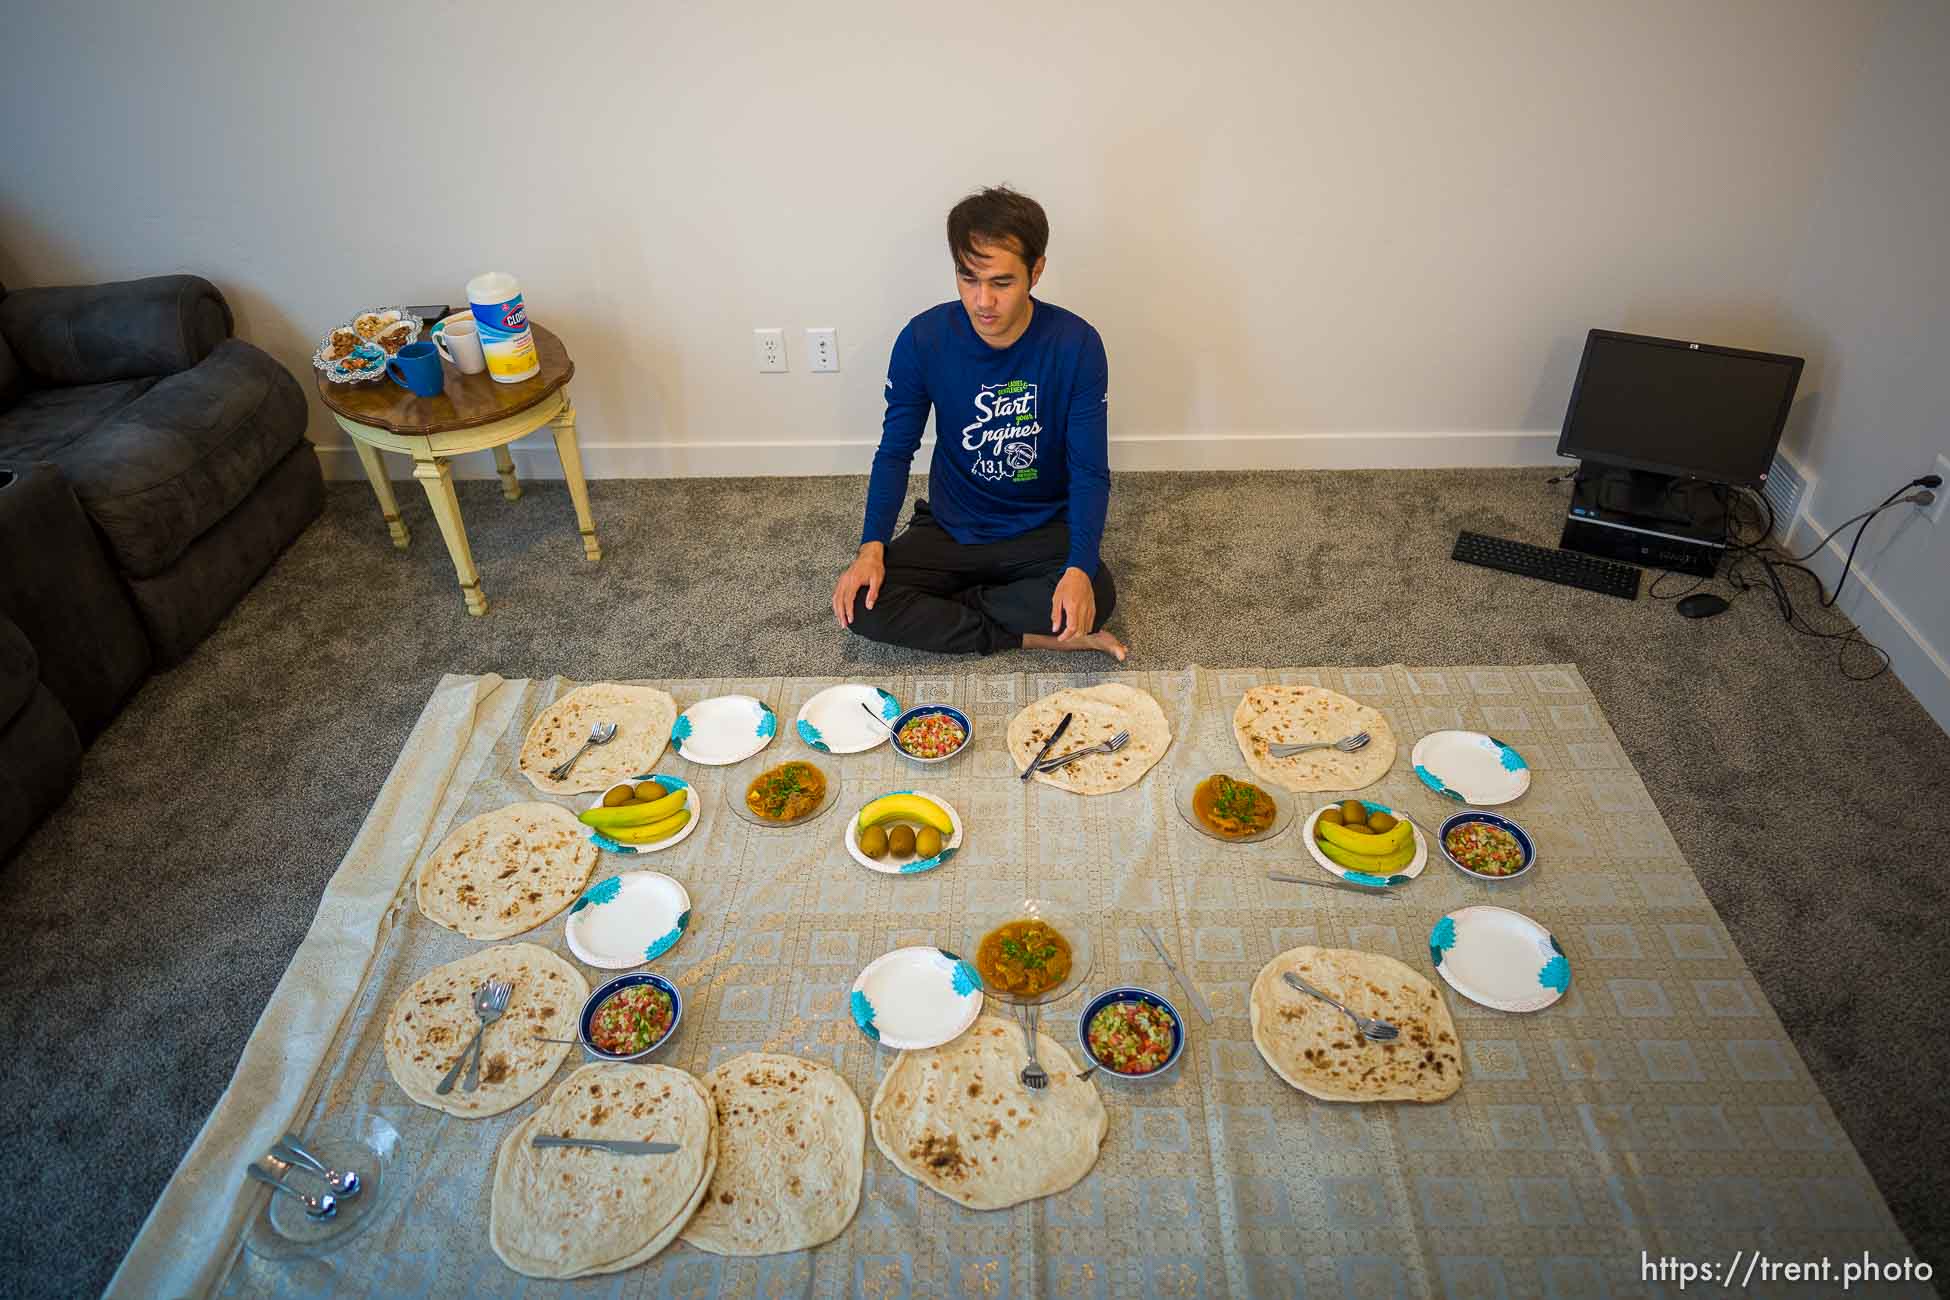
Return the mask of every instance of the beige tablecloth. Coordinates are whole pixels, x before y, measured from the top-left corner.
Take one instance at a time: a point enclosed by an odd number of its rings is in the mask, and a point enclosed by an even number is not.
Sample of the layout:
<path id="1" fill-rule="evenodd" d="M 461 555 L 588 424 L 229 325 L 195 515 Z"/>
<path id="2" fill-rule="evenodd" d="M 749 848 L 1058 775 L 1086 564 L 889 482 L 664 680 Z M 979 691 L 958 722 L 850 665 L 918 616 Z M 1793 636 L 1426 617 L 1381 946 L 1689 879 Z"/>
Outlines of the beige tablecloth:
<path id="1" fill-rule="evenodd" d="M 794 832 L 756 830 L 726 807 L 748 773 L 664 759 L 705 794 L 703 823 L 683 845 L 641 860 L 603 859 L 598 874 L 644 865 L 682 880 L 694 903 L 693 928 L 656 966 L 687 994 L 680 1036 L 657 1059 L 700 1074 L 731 1054 L 765 1047 L 831 1062 L 866 1101 L 889 1062 L 846 1018 L 845 991 L 866 961 L 905 943 L 965 945 L 969 909 L 1032 894 L 1088 917 L 1098 961 L 1087 986 L 1172 984 L 1137 929 L 1154 923 L 1210 1000 L 1217 1023 L 1197 1023 L 1176 1078 L 1151 1087 L 1105 1082 L 1111 1126 L 1096 1170 L 1067 1193 L 1002 1212 L 973 1213 L 917 1186 L 869 1147 L 861 1211 L 842 1237 L 817 1251 L 757 1260 L 722 1259 L 679 1244 L 633 1272 L 525 1295 L 1332 1295 L 1581 1296 L 1650 1294 L 1641 1253 L 1723 1263 L 1740 1251 L 1799 1257 L 1901 1258 L 1908 1250 L 1879 1194 L 1710 906 L 1575 667 L 1542 667 L 905 676 L 879 682 L 904 702 L 950 701 L 973 717 L 977 744 L 954 763 L 920 772 L 887 751 L 820 761 L 844 783 L 839 810 Z M 569 683 L 445 678 L 340 870 L 223 1097 L 118 1273 L 112 1292 L 462 1296 L 525 1293 L 485 1242 L 494 1146 L 534 1103 L 485 1120 L 458 1120 L 412 1105 L 387 1074 L 379 1033 L 395 995 L 427 969 L 481 946 L 430 924 L 412 906 L 412 871 L 459 820 L 535 794 L 515 766 L 526 722 Z M 1268 882 L 1266 871 L 1317 872 L 1295 830 L 1266 846 L 1225 846 L 1189 830 L 1172 804 L 1176 777 L 1239 765 L 1228 718 L 1245 688 L 1271 682 L 1323 684 L 1382 709 L 1402 743 L 1391 774 L 1367 793 L 1433 827 L 1451 808 L 1414 780 L 1408 749 L 1427 730 L 1485 729 L 1520 749 L 1536 773 L 1532 790 L 1510 810 L 1536 837 L 1541 865 L 1524 880 L 1494 887 L 1463 880 L 1439 860 L 1392 902 Z M 1443 987 L 1465 1045 L 1466 1085 L 1436 1106 L 1321 1104 L 1290 1089 L 1266 1067 L 1251 1044 L 1245 994 L 1262 963 L 1285 948 L 1313 943 L 1389 952 L 1430 976 L 1429 927 L 1447 911 L 1477 901 L 1517 908 L 1548 926 L 1569 955 L 1574 977 L 1566 999 L 1532 1016 L 1490 1012 Z M 322 1264 L 269 1263 L 239 1246 L 264 1197 L 240 1172 L 284 1127 L 379 1114 L 404 1135 L 399 1187 L 373 1228 Z M 1175 741 L 1162 762 L 1134 789 L 1091 800 L 1016 781 L 1003 733 L 1018 707 L 1054 689 L 1108 678 L 1149 689 L 1171 719 Z M 906 879 L 864 872 L 841 844 L 845 816 L 874 794 L 913 786 L 950 799 L 968 827 L 964 851 L 939 871 Z M 732 690 L 768 699 L 783 719 L 779 738 L 755 763 L 809 755 L 790 727 L 799 705 L 833 679 L 662 681 L 682 705 Z M 1048 1031 L 1072 1042 L 1081 994 L 1052 1010 Z M 526 936 L 569 957 L 560 916 Z"/>

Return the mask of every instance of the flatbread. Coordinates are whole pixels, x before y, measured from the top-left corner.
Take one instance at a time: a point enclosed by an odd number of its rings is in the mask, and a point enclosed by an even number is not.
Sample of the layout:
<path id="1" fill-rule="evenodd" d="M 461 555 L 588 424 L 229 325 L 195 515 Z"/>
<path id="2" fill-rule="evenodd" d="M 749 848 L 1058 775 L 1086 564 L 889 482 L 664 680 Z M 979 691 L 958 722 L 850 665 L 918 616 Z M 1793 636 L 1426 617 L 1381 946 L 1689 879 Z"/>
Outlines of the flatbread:
<path id="1" fill-rule="evenodd" d="M 1455 1026 L 1441 995 L 1431 982 L 1392 957 L 1354 950 L 1302 946 L 1280 954 L 1260 970 L 1250 992 L 1250 1018 L 1254 1043 L 1273 1071 L 1294 1087 L 1322 1100 L 1438 1102 L 1456 1093 L 1462 1082 L 1461 1052 Z M 1360 1037 L 1347 1017 L 1319 999 L 1292 988 L 1280 976 L 1290 970 L 1357 1013 L 1396 1024 L 1402 1035 L 1394 1044 L 1377 1044 Z"/>
<path id="2" fill-rule="evenodd" d="M 1133 786 L 1163 755 L 1173 739 L 1162 708 L 1148 692 L 1127 685 L 1108 683 L 1090 687 L 1062 689 L 1029 704 L 1011 720 L 1006 737 L 1018 772 L 1027 767 L 1067 712 L 1075 715 L 1049 757 L 1106 741 L 1122 730 L 1130 732 L 1130 742 L 1115 753 L 1089 755 L 1053 773 L 1036 773 L 1033 780 L 1084 795 L 1104 794 Z"/>
<path id="3" fill-rule="evenodd" d="M 536 801 L 519 803 L 476 816 L 451 832 L 421 868 L 416 886 L 419 909 L 433 922 L 474 939 L 499 939 L 525 932 L 558 914 L 579 896 L 601 854 L 575 816 L 558 805 Z"/>
<path id="4" fill-rule="evenodd" d="M 1306 685 L 1274 685 L 1249 688 L 1235 710 L 1232 729 L 1246 763 L 1258 777 L 1293 792 L 1361 789 L 1381 779 L 1391 769 L 1397 746 L 1390 723 L 1378 710 L 1333 691 Z M 1350 754 L 1326 748 L 1278 760 L 1268 757 L 1268 744 L 1331 742 L 1364 730 L 1372 737 L 1366 746 Z"/>
<path id="5" fill-rule="evenodd" d="M 997 1209 L 1063 1191 L 1084 1177 L 1095 1164 L 1108 1126 L 1108 1115 L 1093 1083 L 1076 1079 L 1077 1068 L 1069 1054 L 1049 1036 L 1038 1034 L 1038 1059 L 1051 1078 L 1045 1090 L 1031 1094 L 1018 1079 L 1028 1060 L 1021 1027 L 998 1016 L 982 1016 L 966 1033 L 939 1048 L 904 1053 L 883 1078 L 869 1111 L 875 1143 L 886 1158 L 914 1179 L 969 1209 Z"/>
<path id="6" fill-rule="evenodd" d="M 718 1164 L 699 1210 L 681 1234 L 688 1244 L 720 1255 L 755 1256 L 809 1249 L 837 1236 L 853 1218 L 859 1204 L 864 1170 L 865 1114 L 845 1079 L 830 1067 L 785 1054 L 745 1053 L 726 1061 L 704 1078 L 714 1104 L 719 1143 Z"/>
<path id="7" fill-rule="evenodd" d="M 677 1236 L 695 1212 L 714 1173 L 718 1151 L 712 1104 L 702 1086 L 688 1072 L 667 1066 L 600 1063 L 580 1067 L 502 1141 L 497 1153 L 490 1214 L 490 1244 L 506 1265 L 530 1277 L 562 1279 L 622 1271 L 648 1260 Z M 535 1148 L 528 1143 L 535 1134 L 676 1142 L 682 1150 L 666 1155 L 617 1155 L 595 1149 Z"/>
<path id="8" fill-rule="evenodd" d="M 535 944 L 521 943 L 491 947 L 429 971 L 400 995 L 387 1019 L 384 1038 L 386 1061 L 394 1079 L 413 1102 L 462 1117 L 473 1118 L 501 1113 L 534 1095 L 553 1075 L 574 1044 L 538 1042 L 538 1036 L 573 1038 L 579 1011 L 591 992 L 585 978 L 562 958 Z M 475 990 L 496 977 L 513 983 L 507 1011 L 483 1033 L 479 1089 L 468 1093 L 458 1086 L 443 1097 L 433 1091 L 467 1046 L 480 1022 L 471 1004 Z"/>
<path id="9" fill-rule="evenodd" d="M 539 791 L 555 794 L 599 792 L 632 777 L 649 775 L 666 748 L 677 711 L 674 699 L 665 691 L 652 687 L 599 683 L 576 688 L 546 707 L 531 724 L 522 742 L 519 769 Z M 566 778 L 558 781 L 546 775 L 586 741 L 594 723 L 615 722 L 618 731 L 609 743 L 589 747 Z"/>

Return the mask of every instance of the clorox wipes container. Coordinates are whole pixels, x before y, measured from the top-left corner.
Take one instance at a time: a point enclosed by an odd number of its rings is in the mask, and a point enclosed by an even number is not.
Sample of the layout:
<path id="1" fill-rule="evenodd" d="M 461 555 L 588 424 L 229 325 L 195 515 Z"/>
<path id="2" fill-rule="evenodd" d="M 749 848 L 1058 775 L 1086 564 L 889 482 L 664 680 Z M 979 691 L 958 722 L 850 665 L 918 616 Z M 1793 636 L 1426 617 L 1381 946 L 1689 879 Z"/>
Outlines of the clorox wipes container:
<path id="1" fill-rule="evenodd" d="M 493 270 L 468 281 L 467 290 L 471 311 L 476 321 L 489 375 L 499 383 L 517 383 L 539 373 L 539 361 L 532 334 L 528 326 L 519 283 L 512 274 Z"/>

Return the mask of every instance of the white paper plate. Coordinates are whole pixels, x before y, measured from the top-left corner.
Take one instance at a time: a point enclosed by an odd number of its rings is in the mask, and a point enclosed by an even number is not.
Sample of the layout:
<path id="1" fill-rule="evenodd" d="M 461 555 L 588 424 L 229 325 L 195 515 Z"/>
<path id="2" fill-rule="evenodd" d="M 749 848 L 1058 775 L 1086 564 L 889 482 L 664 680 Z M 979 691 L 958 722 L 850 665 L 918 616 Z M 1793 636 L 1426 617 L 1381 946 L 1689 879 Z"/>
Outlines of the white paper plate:
<path id="1" fill-rule="evenodd" d="M 971 963 L 935 947 L 917 946 L 895 950 L 871 962 L 855 980 L 848 1004 L 854 1024 L 871 1040 L 890 1049 L 913 1050 L 931 1048 L 953 1040 L 974 1024 L 984 1003 L 980 979 Z"/>
<path id="2" fill-rule="evenodd" d="M 686 791 L 685 809 L 691 813 L 691 818 L 677 834 L 660 841 L 639 845 L 625 844 L 592 827 L 583 826 L 585 836 L 603 851 L 627 855 L 654 853 L 673 847 L 688 838 L 697 827 L 702 817 L 703 801 L 697 788 L 681 778 L 657 774 L 635 777 L 618 785 L 634 785 L 651 780 L 668 791 L 682 789 Z M 601 806 L 608 790 L 597 794 L 583 806 L 585 811 Z"/>
<path id="3" fill-rule="evenodd" d="M 725 765 L 744 760 L 769 745 L 777 730 L 777 716 L 768 705 L 750 696 L 734 694 L 707 699 L 687 707 L 672 724 L 671 743 L 682 758 L 705 765 Z"/>
<path id="4" fill-rule="evenodd" d="M 1429 842 L 1421 827 L 1401 811 L 1374 801 L 1360 800 L 1369 813 L 1384 812 L 1410 824 L 1416 849 L 1415 855 L 1405 867 L 1385 878 L 1348 869 L 1335 862 L 1320 849 L 1314 837 L 1319 816 L 1331 805 L 1325 805 L 1311 813 L 1304 823 L 1301 833 L 1310 855 L 1323 869 L 1352 883 L 1370 887 L 1403 885 L 1420 875 L 1426 866 L 1429 855 Z"/>
<path id="5" fill-rule="evenodd" d="M 843 684 L 821 691 L 806 702 L 797 713 L 796 728 L 799 736 L 809 747 L 822 752 L 841 754 L 864 752 L 887 742 L 889 738 L 887 730 L 876 726 L 862 710 L 863 704 L 890 725 L 902 712 L 895 697 L 879 687 L 859 684 Z"/>
<path id="6" fill-rule="evenodd" d="M 1525 760 L 1514 748 L 1484 733 L 1445 729 L 1423 736 L 1414 746 L 1411 759 L 1416 776 L 1436 794 L 1475 806 L 1492 806 L 1513 801 L 1529 790 L 1532 774 Z"/>
<path id="7" fill-rule="evenodd" d="M 565 937 L 575 956 L 587 965 L 610 969 L 625 969 L 651 962 L 672 948 L 687 931 L 691 918 L 691 901 L 682 884 L 660 872 L 636 871 L 610 876 L 591 885 L 571 907 L 565 926 Z"/>
<path id="8" fill-rule="evenodd" d="M 953 833 L 946 838 L 941 853 L 924 859 L 915 854 L 896 855 L 891 852 L 877 860 L 865 854 L 859 843 L 858 809 L 847 820 L 844 837 L 847 849 L 857 862 L 871 870 L 884 874 L 919 874 L 939 866 L 954 856 L 963 841 L 963 825 L 955 809 L 945 799 L 925 791 L 896 791 L 891 793 L 909 793 L 921 796 L 940 806 L 947 814 L 953 827 Z M 885 825 L 909 824 L 919 830 L 921 824 L 902 820 Z"/>
<path id="9" fill-rule="evenodd" d="M 1431 957 L 1443 979 L 1462 995 L 1482 1005 L 1509 1012 L 1529 1012 L 1548 1007 L 1563 997 L 1571 980 L 1570 964 L 1560 945 L 1546 929 L 1531 918 L 1505 908 L 1481 905 L 1461 908 L 1441 918 L 1432 929 L 1429 940 Z"/>

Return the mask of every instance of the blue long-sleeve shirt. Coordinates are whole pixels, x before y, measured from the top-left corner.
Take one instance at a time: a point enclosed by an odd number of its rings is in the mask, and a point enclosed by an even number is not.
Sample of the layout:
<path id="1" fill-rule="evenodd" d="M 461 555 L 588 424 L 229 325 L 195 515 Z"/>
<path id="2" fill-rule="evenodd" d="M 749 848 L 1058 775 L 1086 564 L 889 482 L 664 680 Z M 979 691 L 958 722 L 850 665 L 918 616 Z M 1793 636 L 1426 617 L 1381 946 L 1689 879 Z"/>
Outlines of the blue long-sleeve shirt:
<path id="1" fill-rule="evenodd" d="M 1006 349 L 993 348 L 976 334 L 959 300 L 933 307 L 910 320 L 894 343 L 886 383 L 886 406 L 881 440 L 873 460 L 861 542 L 891 539 L 930 408 L 935 413 L 937 438 L 929 470 L 929 502 L 935 519 L 956 541 L 966 544 L 1007 539 L 1067 515 L 1070 538 L 1067 564 L 1095 576 L 1110 487 L 1106 445 L 1108 361 L 1098 332 L 1076 314 L 1033 298 L 1032 319 L 1022 336 Z"/>

